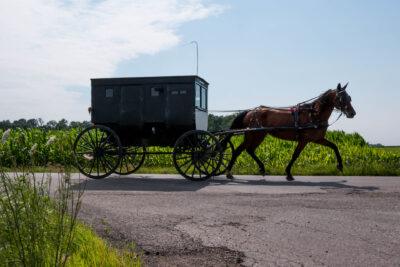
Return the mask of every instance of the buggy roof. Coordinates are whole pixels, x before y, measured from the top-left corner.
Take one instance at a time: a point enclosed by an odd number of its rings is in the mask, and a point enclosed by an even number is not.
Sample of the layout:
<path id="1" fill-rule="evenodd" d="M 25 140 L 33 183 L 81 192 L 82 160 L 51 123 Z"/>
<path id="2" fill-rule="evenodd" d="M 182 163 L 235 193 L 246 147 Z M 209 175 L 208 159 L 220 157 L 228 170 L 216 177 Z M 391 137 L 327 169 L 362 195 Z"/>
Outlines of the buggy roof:
<path id="1" fill-rule="evenodd" d="M 91 79 L 92 86 L 101 86 L 114 85 L 119 84 L 117 85 L 132 84 L 157 84 L 180 83 L 191 83 L 196 80 L 200 80 L 202 82 L 206 85 L 208 85 L 207 81 L 200 77 L 195 75 L 188 75 L 184 76 L 166 76 L 144 77 L 131 77 L 109 78 L 95 78 Z"/>

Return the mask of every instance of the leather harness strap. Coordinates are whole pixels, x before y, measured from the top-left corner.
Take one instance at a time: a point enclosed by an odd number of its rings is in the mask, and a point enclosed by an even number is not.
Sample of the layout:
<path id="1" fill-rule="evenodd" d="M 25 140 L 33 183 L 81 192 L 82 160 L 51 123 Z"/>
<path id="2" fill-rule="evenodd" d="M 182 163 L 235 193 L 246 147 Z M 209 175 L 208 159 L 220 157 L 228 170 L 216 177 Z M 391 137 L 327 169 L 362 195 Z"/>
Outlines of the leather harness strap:
<path id="1" fill-rule="evenodd" d="M 297 130 L 299 126 L 299 115 L 300 105 L 296 105 L 296 106 L 290 108 L 294 121 L 294 126 Z"/>

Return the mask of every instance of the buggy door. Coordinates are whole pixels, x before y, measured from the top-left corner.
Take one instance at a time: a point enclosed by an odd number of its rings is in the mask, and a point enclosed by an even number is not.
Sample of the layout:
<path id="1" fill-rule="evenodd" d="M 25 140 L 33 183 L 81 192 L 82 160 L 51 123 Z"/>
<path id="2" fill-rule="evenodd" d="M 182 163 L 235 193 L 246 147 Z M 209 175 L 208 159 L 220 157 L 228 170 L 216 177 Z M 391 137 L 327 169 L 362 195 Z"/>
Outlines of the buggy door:
<path id="1" fill-rule="evenodd" d="M 92 88 L 92 105 L 93 111 L 91 115 L 93 123 L 106 124 L 111 123 L 116 124 L 114 123 L 119 123 L 120 93 L 120 87 L 116 85 L 110 85 L 108 86 L 99 86 Z"/>
<path id="2" fill-rule="evenodd" d="M 166 89 L 164 85 L 154 84 L 155 85 L 150 85 L 146 87 L 145 93 L 144 118 L 143 118 L 145 123 L 164 123 L 165 119 L 166 93 Z"/>
<path id="3" fill-rule="evenodd" d="M 183 126 L 191 128 L 194 122 L 193 111 L 193 84 L 172 84 L 168 86 L 167 108 L 166 113 L 168 124 L 170 126 Z"/>
<path id="4" fill-rule="evenodd" d="M 130 85 L 121 87 L 121 108 L 120 113 L 121 111 L 120 117 L 121 119 L 120 124 L 123 125 L 135 126 L 140 128 L 142 126 L 143 116 L 142 112 L 143 104 L 143 99 L 144 99 L 143 95 L 144 87 L 140 85 Z"/>

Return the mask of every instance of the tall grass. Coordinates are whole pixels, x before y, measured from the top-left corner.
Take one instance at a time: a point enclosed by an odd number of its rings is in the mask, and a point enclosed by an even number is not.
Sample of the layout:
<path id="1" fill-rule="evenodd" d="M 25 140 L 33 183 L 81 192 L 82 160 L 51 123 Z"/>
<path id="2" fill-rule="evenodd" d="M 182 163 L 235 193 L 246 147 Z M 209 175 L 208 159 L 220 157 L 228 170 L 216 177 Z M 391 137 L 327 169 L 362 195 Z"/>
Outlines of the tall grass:
<path id="1" fill-rule="evenodd" d="M 38 178 L 31 174 L 20 174 L 9 175 L 0 171 L 0 266 L 140 266 L 140 260 L 135 252 L 129 249 L 118 250 L 111 247 L 93 233 L 88 227 L 77 221 L 77 217 L 80 206 L 83 190 L 73 190 L 69 175 L 60 175 L 56 192 L 51 193 L 51 186 L 49 177 L 42 177 Z"/>
<path id="2" fill-rule="evenodd" d="M 31 174 L 23 174 L 9 175 L 3 172 L 0 175 L 0 229 L 2 229 L 0 236 L 0 258 L 8 265 L 37 266 L 43 266 L 47 264 L 58 266 L 64 266 L 74 249 L 72 243 L 74 236 L 77 216 L 81 202 L 82 190 L 75 191 L 71 189 L 70 179 L 68 175 L 60 175 L 58 188 L 51 199 L 50 197 L 50 179 L 37 179 L 35 175 Z"/>
<path id="3" fill-rule="evenodd" d="M 0 164 L 0 266 L 139 266 L 140 262 L 135 253 L 127 250 L 117 251 L 106 244 L 84 225 L 79 223 L 77 219 L 85 186 L 74 186 L 68 171 L 71 156 L 68 132 L 58 132 L 56 138 L 40 131 L 23 131 L 19 130 L 2 134 L 1 143 L 3 148 L 0 159 L 2 164 L 20 168 L 22 172 L 8 174 Z M 32 166 L 39 166 L 51 158 L 53 150 L 62 153 L 56 156 L 63 172 L 59 172 L 56 180 L 57 184 L 52 184 L 51 174 L 46 174 L 39 176 L 31 171 Z M 57 149 L 57 144 L 62 147 Z"/>
<path id="4" fill-rule="evenodd" d="M 9 141 L 0 145 L 0 164 L 9 168 L 20 168 L 30 163 L 29 150 L 24 148 L 37 144 L 36 159 L 34 165 L 52 168 L 59 166 L 70 166 L 74 164 L 72 145 L 80 129 L 74 129 L 62 131 L 46 131 L 38 129 L 23 130 L 17 129 L 10 132 Z M 327 133 L 327 138 L 337 144 L 343 158 L 345 167 L 343 172 L 347 175 L 400 175 L 400 152 L 372 147 L 357 133 L 350 134 L 339 131 L 331 131 Z M 319 145 L 309 144 L 294 165 L 294 174 L 338 174 L 335 168 L 336 162 L 334 152 L 330 149 Z M 289 161 L 295 148 L 296 143 L 281 140 L 268 136 L 255 152 L 266 165 L 267 171 L 271 174 L 284 174 L 284 168 Z M 174 172 L 172 158 L 167 155 L 153 155 L 146 158 L 143 170 L 150 171 L 164 170 L 168 172 Z M 239 158 L 235 167 L 235 172 L 246 173 L 257 173 L 258 169 L 255 162 L 244 152 Z M 171 148 L 153 147 L 147 149 L 153 151 L 172 151 Z M 236 148 L 241 141 L 242 137 L 234 137 L 232 141 Z M 46 144 L 53 135 L 55 139 L 52 144 Z M 4 132 L 0 131 L 0 135 Z"/>

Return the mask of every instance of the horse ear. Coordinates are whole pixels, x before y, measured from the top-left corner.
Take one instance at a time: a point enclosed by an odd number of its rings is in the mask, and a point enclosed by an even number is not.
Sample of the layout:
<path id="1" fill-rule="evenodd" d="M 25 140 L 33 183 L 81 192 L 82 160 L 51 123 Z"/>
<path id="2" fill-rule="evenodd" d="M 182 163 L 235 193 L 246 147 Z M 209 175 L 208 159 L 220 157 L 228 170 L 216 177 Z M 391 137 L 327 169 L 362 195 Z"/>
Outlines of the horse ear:
<path id="1" fill-rule="evenodd" d="M 346 85 L 341 89 L 346 90 L 347 86 L 348 86 L 348 82 L 347 81 Z"/>
<path id="2" fill-rule="evenodd" d="M 342 90 L 341 85 L 342 84 L 338 83 L 337 88 L 338 91 L 341 91 Z"/>

